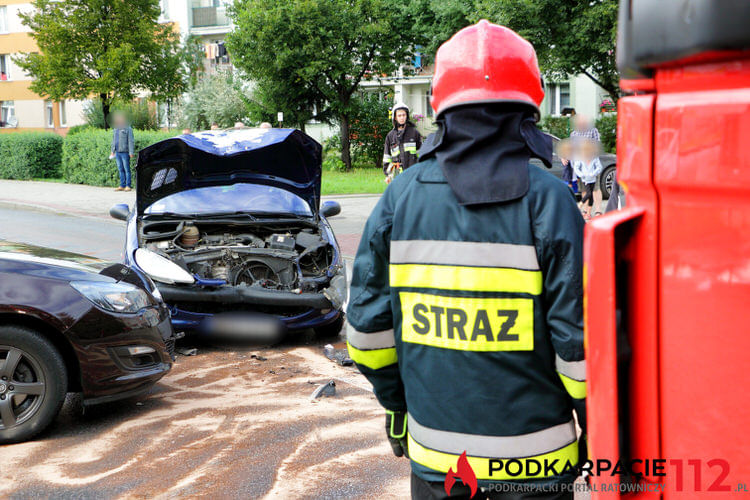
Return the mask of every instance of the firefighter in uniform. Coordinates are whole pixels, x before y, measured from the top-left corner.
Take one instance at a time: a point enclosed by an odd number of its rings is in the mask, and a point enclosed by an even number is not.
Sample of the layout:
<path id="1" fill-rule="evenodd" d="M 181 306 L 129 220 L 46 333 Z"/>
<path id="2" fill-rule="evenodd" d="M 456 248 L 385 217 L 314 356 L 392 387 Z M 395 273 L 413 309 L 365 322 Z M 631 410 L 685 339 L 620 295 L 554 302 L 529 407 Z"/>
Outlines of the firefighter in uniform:
<path id="1" fill-rule="evenodd" d="M 386 409 L 386 430 L 395 454 L 409 456 L 412 468 L 412 497 L 420 498 L 502 498 L 572 498 L 572 482 L 578 474 L 579 446 L 573 410 L 585 434 L 585 369 L 582 322 L 582 243 L 584 223 L 571 190 L 546 170 L 528 162 L 533 155 L 549 167 L 553 150 L 550 139 L 535 126 L 544 93 L 534 48 L 512 30 L 483 21 L 459 31 L 437 51 L 432 102 L 439 128 L 422 147 L 419 163 L 394 179 L 367 220 L 354 264 L 349 307 L 347 339 L 350 356 L 373 385 L 378 400 Z"/>
<path id="2" fill-rule="evenodd" d="M 385 140 L 383 162 L 383 169 L 387 182 L 391 181 L 395 175 L 417 163 L 418 159 L 417 153 L 422 144 L 422 138 L 415 126 L 409 119 L 409 109 L 407 105 L 401 102 L 394 105 L 392 112 L 393 128 L 387 135 Z"/>

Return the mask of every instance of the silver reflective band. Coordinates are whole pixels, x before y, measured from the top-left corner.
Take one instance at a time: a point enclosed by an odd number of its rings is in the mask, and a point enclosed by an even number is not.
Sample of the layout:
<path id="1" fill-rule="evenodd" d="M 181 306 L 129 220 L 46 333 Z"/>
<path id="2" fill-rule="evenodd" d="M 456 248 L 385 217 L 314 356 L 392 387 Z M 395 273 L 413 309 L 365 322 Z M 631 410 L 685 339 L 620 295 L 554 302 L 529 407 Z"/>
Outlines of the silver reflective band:
<path id="1" fill-rule="evenodd" d="M 503 243 L 426 240 L 392 240 L 390 248 L 390 263 L 395 264 L 407 263 L 489 267 L 504 267 L 535 271 L 540 270 L 534 245 L 519 245 Z"/>
<path id="2" fill-rule="evenodd" d="M 555 363 L 557 371 L 569 378 L 578 381 L 586 381 L 586 364 L 585 360 L 579 361 L 571 361 L 573 362 L 566 361 L 556 355 Z"/>
<path id="3" fill-rule="evenodd" d="M 347 340 L 354 348 L 361 350 L 368 350 L 390 348 L 395 347 L 394 333 L 393 329 L 376 332 L 368 333 L 358 331 L 349 324 L 347 324 Z"/>
<path id="4" fill-rule="evenodd" d="M 416 148 L 416 142 L 411 142 L 407 143 L 405 143 L 402 145 L 406 148 Z"/>
<path id="5" fill-rule="evenodd" d="M 560 449 L 576 441 L 577 437 L 574 420 L 569 422 L 531 433 L 514 436 L 492 436 L 460 433 L 433 429 L 423 426 L 416 421 L 412 415 L 408 413 L 408 430 L 413 439 L 425 447 L 442 452 L 459 455 L 465 451 L 468 456 L 491 458 L 520 458 L 540 455 Z"/>

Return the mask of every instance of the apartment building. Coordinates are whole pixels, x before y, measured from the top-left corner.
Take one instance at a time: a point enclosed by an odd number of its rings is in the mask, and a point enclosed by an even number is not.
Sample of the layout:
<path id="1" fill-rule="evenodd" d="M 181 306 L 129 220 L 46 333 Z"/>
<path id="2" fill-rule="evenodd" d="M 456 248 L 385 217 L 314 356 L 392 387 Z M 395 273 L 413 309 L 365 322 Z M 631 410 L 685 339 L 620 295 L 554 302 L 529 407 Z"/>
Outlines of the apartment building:
<path id="1" fill-rule="evenodd" d="M 30 89 L 32 78 L 14 63 L 13 58 L 16 54 L 37 51 L 36 43 L 29 35 L 29 29 L 20 22 L 19 13 L 29 11 L 33 6 L 28 0 L 0 0 L 0 133 L 19 131 L 53 131 L 64 135 L 71 126 L 83 124 L 85 100 L 69 100 L 54 102 L 41 97 Z M 160 22 L 172 22 L 184 40 L 189 35 L 198 36 L 206 51 L 205 68 L 210 72 L 231 67 L 228 55 L 224 46 L 224 38 L 232 28 L 227 12 L 227 3 L 221 0 L 160 0 L 162 12 Z"/>
<path id="2" fill-rule="evenodd" d="M 31 3 L 27 1 L 7 0 L 0 0 L 0 133 L 22 130 L 50 130 L 63 134 L 67 133 L 67 127 L 83 123 L 83 102 L 71 100 L 56 102 L 47 100 L 30 90 L 31 78 L 12 61 L 16 54 L 38 50 L 34 41 L 30 36 L 28 28 L 22 25 L 18 13 L 31 10 Z"/>
<path id="3" fill-rule="evenodd" d="M 204 47 L 206 56 L 205 60 L 206 70 L 210 72 L 218 70 L 231 68 L 229 56 L 224 45 L 225 36 L 233 29 L 228 13 L 229 1 L 221 0 L 161 0 L 162 14 L 159 22 L 172 22 L 180 32 L 183 40 L 190 36 L 197 37 Z"/>

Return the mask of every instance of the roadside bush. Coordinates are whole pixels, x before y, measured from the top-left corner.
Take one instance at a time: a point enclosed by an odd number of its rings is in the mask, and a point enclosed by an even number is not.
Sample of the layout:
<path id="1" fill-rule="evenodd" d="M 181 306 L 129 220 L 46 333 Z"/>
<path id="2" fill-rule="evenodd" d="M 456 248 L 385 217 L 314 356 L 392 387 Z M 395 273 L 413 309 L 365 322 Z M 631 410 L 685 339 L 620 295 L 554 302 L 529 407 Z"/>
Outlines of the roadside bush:
<path id="1" fill-rule="evenodd" d="M 547 115 L 539 123 L 539 127 L 540 129 L 561 139 L 569 137 L 572 127 L 569 117 L 556 117 Z"/>
<path id="2" fill-rule="evenodd" d="M 0 178 L 9 179 L 24 179 L 57 177 L 60 173 L 61 160 L 63 140 L 61 136 L 50 132 L 15 132 L 0 136 Z"/>
<path id="3" fill-rule="evenodd" d="M 328 154 L 325 158 L 322 163 L 322 169 L 325 171 L 345 171 L 345 165 L 341 159 L 340 155 L 332 154 Z"/>
<path id="4" fill-rule="evenodd" d="M 324 140 L 323 145 L 323 156 L 325 157 L 327 154 L 332 153 L 340 156 L 341 144 L 341 139 L 339 134 L 335 134 L 330 137 Z"/>
<path id="5" fill-rule="evenodd" d="M 183 100 L 178 110 L 181 126 L 189 128 L 195 131 L 209 129 L 212 123 L 216 122 L 221 128 L 230 127 L 237 121 L 248 123 L 248 112 L 244 93 L 238 80 L 230 72 L 220 72 L 212 75 L 205 75 L 198 80 Z"/>
<path id="6" fill-rule="evenodd" d="M 158 121 L 155 109 L 153 109 L 145 99 L 140 101 L 124 102 L 116 102 L 112 104 L 109 117 L 110 125 L 114 112 L 123 112 L 127 117 L 129 122 L 133 129 L 146 130 L 158 130 Z M 84 107 L 84 117 L 88 126 L 95 128 L 103 129 L 105 125 L 101 101 L 96 98 L 87 102 Z"/>
<path id="7" fill-rule="evenodd" d="M 83 131 L 65 138 L 62 149 L 62 177 L 67 182 L 103 186 L 116 186 L 120 183 L 115 161 L 108 159 L 111 148 L 112 130 L 93 130 Z M 134 130 L 136 152 L 158 141 L 175 136 L 177 132 L 150 131 Z M 131 159 L 131 171 L 134 179 L 134 169 L 137 156 Z"/>
<path id="8" fill-rule="evenodd" d="M 386 135 L 393 127 L 389 112 L 392 101 L 390 95 L 385 98 L 381 99 L 379 95 L 374 93 L 366 93 L 354 102 L 354 111 L 350 120 L 350 135 L 353 157 L 353 166 L 368 168 L 380 168 L 382 164 L 383 150 Z"/>
<path id="9" fill-rule="evenodd" d="M 601 143 L 605 152 L 615 153 L 616 149 L 617 116 L 617 113 L 607 113 L 600 115 L 596 122 L 596 126 L 600 133 Z"/>
<path id="10" fill-rule="evenodd" d="M 96 130 L 96 127 L 94 127 L 88 124 L 83 124 L 81 125 L 76 125 L 69 128 L 68 131 L 67 136 L 69 136 L 77 134 L 81 132 L 92 130 Z"/>

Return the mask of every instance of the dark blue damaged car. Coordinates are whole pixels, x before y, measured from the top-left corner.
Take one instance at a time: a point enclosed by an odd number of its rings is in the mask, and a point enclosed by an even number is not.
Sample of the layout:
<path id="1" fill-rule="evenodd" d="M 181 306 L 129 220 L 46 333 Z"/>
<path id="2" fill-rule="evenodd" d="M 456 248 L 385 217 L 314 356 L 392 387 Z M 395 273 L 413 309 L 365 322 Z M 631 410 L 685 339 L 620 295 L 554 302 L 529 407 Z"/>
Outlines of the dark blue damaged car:
<path id="1" fill-rule="evenodd" d="M 347 286 L 343 259 L 327 218 L 340 213 L 340 206 L 335 202 L 320 203 L 321 165 L 321 145 L 301 131 L 292 129 L 233 129 L 201 132 L 179 136 L 151 145 L 138 153 L 136 206 L 131 209 L 126 205 L 115 205 L 110 212 L 112 216 L 127 222 L 125 253 L 125 263 L 142 271 L 153 279 L 170 309 L 175 330 L 241 337 L 261 337 L 312 328 L 322 335 L 336 335 L 342 327 Z"/>

